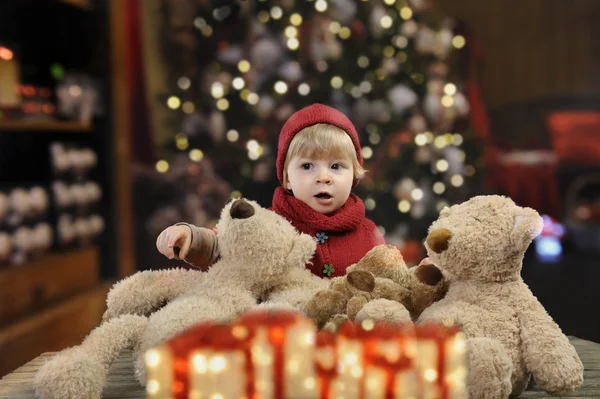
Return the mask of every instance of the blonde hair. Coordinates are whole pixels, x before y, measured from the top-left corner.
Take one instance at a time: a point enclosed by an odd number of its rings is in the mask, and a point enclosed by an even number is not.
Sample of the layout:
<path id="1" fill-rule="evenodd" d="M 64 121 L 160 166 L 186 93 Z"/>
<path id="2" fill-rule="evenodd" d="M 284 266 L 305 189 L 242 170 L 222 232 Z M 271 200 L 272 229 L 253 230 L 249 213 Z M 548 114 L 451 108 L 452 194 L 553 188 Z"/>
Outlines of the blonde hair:
<path id="1" fill-rule="evenodd" d="M 323 159 L 329 157 L 350 160 L 352 164 L 355 179 L 362 178 L 366 171 L 359 163 L 354 145 L 351 138 L 344 130 L 329 124 L 320 123 L 304 128 L 295 135 L 288 148 L 284 164 L 283 175 L 283 187 L 287 186 L 288 181 L 287 170 L 290 160 L 296 157 L 302 157 L 316 159 Z"/>

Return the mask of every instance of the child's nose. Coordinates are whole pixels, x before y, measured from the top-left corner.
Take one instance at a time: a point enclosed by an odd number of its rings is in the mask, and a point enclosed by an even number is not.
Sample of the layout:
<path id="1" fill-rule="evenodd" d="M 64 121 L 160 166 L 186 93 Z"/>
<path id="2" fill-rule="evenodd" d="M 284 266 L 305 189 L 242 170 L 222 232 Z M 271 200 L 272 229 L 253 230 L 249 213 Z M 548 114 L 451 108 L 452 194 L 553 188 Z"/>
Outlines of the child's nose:
<path id="1" fill-rule="evenodd" d="M 332 180 L 330 174 L 325 170 L 323 170 L 319 172 L 317 176 L 317 183 L 319 183 L 330 184 Z"/>

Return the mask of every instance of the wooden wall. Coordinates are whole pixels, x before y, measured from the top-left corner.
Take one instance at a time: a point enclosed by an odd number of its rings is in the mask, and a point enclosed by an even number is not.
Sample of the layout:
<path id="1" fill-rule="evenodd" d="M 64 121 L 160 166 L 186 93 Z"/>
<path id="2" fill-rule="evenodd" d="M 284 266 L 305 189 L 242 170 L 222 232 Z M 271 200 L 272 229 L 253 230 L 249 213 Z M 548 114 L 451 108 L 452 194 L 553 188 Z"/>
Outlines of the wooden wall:
<path id="1" fill-rule="evenodd" d="M 447 14 L 462 20 L 468 24 L 473 35 L 480 41 L 486 56 L 485 66 L 478 78 L 488 107 L 493 108 L 511 103 L 551 96 L 600 93 L 600 0 L 434 0 Z"/>

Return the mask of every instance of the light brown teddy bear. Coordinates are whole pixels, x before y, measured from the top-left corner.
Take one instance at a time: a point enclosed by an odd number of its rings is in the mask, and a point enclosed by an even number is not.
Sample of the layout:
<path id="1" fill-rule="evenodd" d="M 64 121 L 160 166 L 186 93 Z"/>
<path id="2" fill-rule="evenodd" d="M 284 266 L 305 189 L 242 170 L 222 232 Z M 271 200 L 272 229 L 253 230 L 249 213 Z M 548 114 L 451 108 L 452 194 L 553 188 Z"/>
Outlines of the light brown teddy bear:
<path id="1" fill-rule="evenodd" d="M 318 291 L 327 287 L 330 282 L 312 274 L 305 266 L 315 251 L 316 241 L 309 235 L 301 234 L 284 218 L 252 201 L 240 199 L 225 205 L 218 224 L 220 251 L 220 260 L 206 272 L 177 270 L 142 272 L 134 275 L 115 285 L 107 297 L 108 309 L 103 323 L 89 334 L 81 345 L 64 350 L 41 367 L 34 380 L 37 396 L 42 399 L 100 399 L 110 365 L 123 349 L 132 348 L 136 351 L 136 377 L 144 385 L 144 369 L 142 355 L 148 349 L 200 322 L 209 321 L 229 321 L 242 313 L 259 306 L 296 309 L 302 311 L 307 301 Z"/>
<path id="2" fill-rule="evenodd" d="M 543 220 L 534 209 L 518 207 L 510 198 L 492 195 L 474 197 L 464 203 L 443 209 L 439 217 L 430 227 L 426 242 L 427 254 L 449 280 L 449 289 L 445 297 L 424 310 L 417 322 L 438 322 L 460 326 L 467 339 L 469 369 L 467 383 L 470 398 L 507 398 L 511 395 L 519 395 L 527 386 L 532 375 L 538 387 L 551 394 L 558 395 L 577 390 L 583 383 L 583 366 L 573 346 L 541 305 L 521 278 L 523 256 L 530 243 L 542 230 Z"/>
<path id="3" fill-rule="evenodd" d="M 349 267 L 345 276 L 337 277 L 332 280 L 328 289 L 316 293 L 306 306 L 306 314 L 316 322 L 319 327 L 334 329 L 345 320 L 362 320 L 368 318 L 379 321 L 396 322 L 408 322 L 414 319 L 430 304 L 442 298 L 446 291 L 447 286 L 439 269 L 427 263 L 411 269 L 407 267 L 399 250 L 391 245 L 379 245 L 370 250 L 359 262 Z"/>

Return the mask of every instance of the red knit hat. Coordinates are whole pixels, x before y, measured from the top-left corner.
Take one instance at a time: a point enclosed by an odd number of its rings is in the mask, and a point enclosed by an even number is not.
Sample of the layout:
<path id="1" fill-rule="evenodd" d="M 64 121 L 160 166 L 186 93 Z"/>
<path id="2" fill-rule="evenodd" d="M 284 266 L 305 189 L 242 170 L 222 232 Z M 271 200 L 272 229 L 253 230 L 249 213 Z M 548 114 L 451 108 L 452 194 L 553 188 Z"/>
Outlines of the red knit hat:
<path id="1" fill-rule="evenodd" d="M 358 161 L 362 167 L 363 161 L 361 149 L 357 132 L 353 124 L 344 114 L 337 110 L 328 106 L 321 104 L 312 104 L 294 113 L 286 122 L 282 128 L 279 136 L 277 160 L 276 159 L 277 177 L 282 185 L 285 160 L 291 141 L 298 132 L 307 127 L 321 123 L 333 125 L 343 130 L 350 136 L 355 148 Z M 354 179 L 354 187 L 358 183 L 358 179 Z"/>

